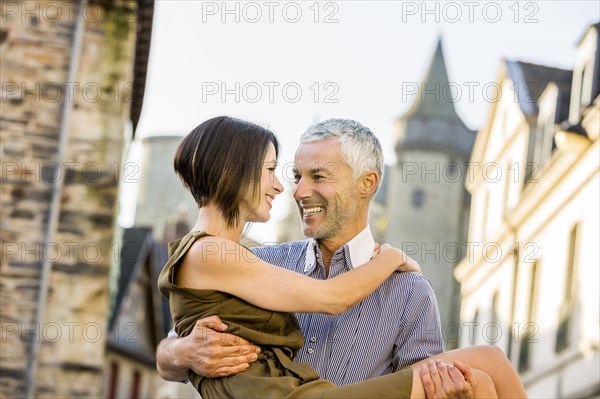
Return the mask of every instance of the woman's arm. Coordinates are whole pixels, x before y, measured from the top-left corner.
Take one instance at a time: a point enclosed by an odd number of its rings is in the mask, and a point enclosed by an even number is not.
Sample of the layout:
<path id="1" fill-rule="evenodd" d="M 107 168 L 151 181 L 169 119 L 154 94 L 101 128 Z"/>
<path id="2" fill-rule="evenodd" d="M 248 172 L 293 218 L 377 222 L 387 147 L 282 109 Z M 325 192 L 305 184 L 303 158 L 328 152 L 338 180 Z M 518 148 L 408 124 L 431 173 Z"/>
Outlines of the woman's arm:
<path id="1" fill-rule="evenodd" d="M 385 244 L 381 246 L 379 253 L 370 261 L 362 266 L 346 273 L 327 280 L 317 280 L 264 262 L 238 243 L 218 237 L 208 236 L 200 239 L 194 243 L 176 271 L 175 283 L 180 286 L 189 288 L 217 290 L 229 293 L 260 307 L 277 311 L 337 314 L 342 313 L 370 294 L 396 270 L 415 269 L 402 251 Z"/>

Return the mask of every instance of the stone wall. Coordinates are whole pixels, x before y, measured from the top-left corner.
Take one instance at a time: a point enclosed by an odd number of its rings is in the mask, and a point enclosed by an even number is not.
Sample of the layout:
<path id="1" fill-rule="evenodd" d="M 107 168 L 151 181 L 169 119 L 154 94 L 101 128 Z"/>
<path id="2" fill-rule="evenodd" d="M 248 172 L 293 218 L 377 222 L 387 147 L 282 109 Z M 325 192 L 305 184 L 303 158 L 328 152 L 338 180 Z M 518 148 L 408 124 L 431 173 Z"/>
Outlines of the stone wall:
<path id="1" fill-rule="evenodd" d="M 108 271 L 118 250 L 113 243 L 125 126 L 128 122 L 136 30 L 135 11 L 136 2 L 94 2 L 79 10 L 75 2 L 31 1 L 3 2 L 1 11 L 2 25 L 0 49 L 2 80 L 0 127 L 2 131 L 2 175 L 1 208 L 0 321 L 2 325 L 2 350 L 0 354 L 0 397 L 23 397 L 26 391 L 27 363 L 32 341 L 39 340 L 41 345 L 37 361 L 36 397 L 96 397 L 101 394 L 108 305 Z M 82 51 L 76 81 L 66 83 L 73 52 L 73 36 L 79 12 L 84 14 L 85 26 Z M 39 323 L 35 319 L 42 265 L 47 258 L 52 263 L 44 319 Z M 59 183 L 64 183 L 56 232 L 47 232 L 51 199 Z M 67 138 L 63 160 L 59 158 L 59 132 L 65 123 Z M 62 107 L 73 107 L 70 120 L 62 121 Z"/>

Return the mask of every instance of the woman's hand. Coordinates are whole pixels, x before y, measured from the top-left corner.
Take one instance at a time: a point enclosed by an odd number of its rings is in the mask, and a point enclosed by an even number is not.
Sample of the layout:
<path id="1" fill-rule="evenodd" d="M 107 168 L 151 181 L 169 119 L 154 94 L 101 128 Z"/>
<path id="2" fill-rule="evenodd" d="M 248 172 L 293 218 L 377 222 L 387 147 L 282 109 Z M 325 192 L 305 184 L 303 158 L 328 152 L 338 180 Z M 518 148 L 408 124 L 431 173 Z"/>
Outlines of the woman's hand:
<path id="1" fill-rule="evenodd" d="M 375 256 L 383 256 L 389 259 L 388 262 L 398 264 L 397 271 L 402 272 L 416 272 L 421 273 L 421 268 L 419 264 L 407 255 L 401 250 L 397 248 L 393 247 L 388 244 L 383 244 L 381 245 L 375 244 Z"/>
<path id="2" fill-rule="evenodd" d="M 398 267 L 398 271 L 403 272 L 416 272 L 422 274 L 422 271 L 420 265 L 413 259 L 404 253 L 404 252 L 400 250 L 398 251 L 402 252 L 404 262 Z"/>

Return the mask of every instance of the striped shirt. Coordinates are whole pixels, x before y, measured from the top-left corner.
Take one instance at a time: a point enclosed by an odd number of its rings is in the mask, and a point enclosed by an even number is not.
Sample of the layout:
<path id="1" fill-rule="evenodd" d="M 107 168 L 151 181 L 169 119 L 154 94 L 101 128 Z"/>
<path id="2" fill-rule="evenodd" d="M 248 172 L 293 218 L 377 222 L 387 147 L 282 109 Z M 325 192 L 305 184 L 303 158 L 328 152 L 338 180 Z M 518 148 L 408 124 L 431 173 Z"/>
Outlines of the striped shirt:
<path id="1" fill-rule="evenodd" d="M 432 285 L 426 277 L 417 273 L 394 273 L 376 291 L 349 310 L 339 315 L 296 313 L 305 339 L 305 345 L 296 356 L 295 361 L 308 363 L 317 371 L 320 377 L 340 385 L 344 385 L 391 373 L 425 358 L 442 352 L 442 341 L 438 308 Z M 318 279 L 330 278 L 350 270 L 365 262 L 365 248 L 369 250 L 367 261 L 372 253 L 373 243 L 371 232 L 367 228 L 354 239 L 360 238 L 363 249 L 357 248 L 355 239 L 335 252 L 330 265 L 329 274 L 326 278 L 320 250 L 314 239 L 266 247 L 254 248 L 253 252 L 266 262 Z"/>

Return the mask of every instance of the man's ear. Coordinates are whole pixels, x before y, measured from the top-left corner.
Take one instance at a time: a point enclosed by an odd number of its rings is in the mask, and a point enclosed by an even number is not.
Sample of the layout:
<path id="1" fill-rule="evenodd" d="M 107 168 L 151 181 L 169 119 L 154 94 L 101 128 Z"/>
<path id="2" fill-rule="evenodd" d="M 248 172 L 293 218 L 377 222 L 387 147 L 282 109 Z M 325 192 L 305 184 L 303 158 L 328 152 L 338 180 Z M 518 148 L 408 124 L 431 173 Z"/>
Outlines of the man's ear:
<path id="1" fill-rule="evenodd" d="M 378 185 L 379 177 L 378 173 L 374 170 L 369 170 L 363 174 L 359 179 L 359 186 L 358 184 L 359 193 L 361 197 L 370 198 L 372 197 Z"/>

